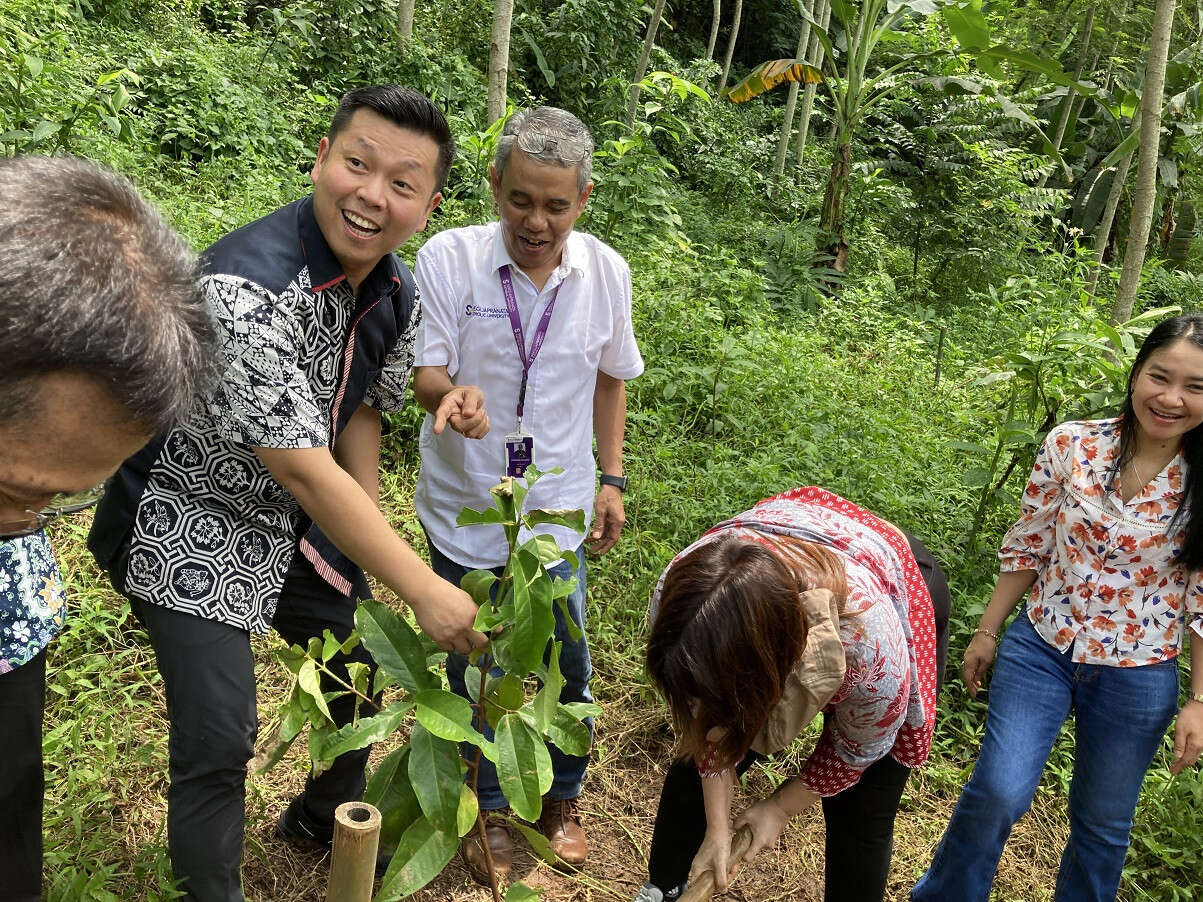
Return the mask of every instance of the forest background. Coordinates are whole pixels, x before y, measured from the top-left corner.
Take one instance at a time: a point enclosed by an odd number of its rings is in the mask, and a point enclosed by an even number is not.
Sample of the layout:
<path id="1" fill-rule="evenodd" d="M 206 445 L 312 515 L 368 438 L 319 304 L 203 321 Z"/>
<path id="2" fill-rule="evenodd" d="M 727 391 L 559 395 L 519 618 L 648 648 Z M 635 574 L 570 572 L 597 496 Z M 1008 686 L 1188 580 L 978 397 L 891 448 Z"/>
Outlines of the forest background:
<path id="1" fill-rule="evenodd" d="M 597 136 L 596 189 L 580 227 L 610 241 L 632 264 L 637 334 L 649 368 L 630 385 L 627 527 L 619 546 L 592 566 L 589 614 L 601 716 L 584 810 L 597 849 L 585 875 L 561 875 L 531 861 L 526 879 L 549 899 L 629 899 L 638 885 L 670 733 L 641 668 L 647 597 L 664 564 L 705 528 L 771 493 L 800 484 L 822 484 L 919 535 L 945 565 L 954 593 L 952 662 L 958 661 L 995 577 L 994 557 L 1041 437 L 1054 422 L 1113 410 L 1135 342 L 1165 310 L 1203 306 L 1203 248 L 1197 239 L 1202 3 L 1068 0 L 1025 2 L 686 0 L 450 0 L 435 4 L 373 0 L 0 0 L 0 153 L 70 152 L 101 161 L 130 176 L 196 248 L 306 192 L 312 157 L 339 93 L 357 84 L 394 81 L 422 89 L 445 109 L 461 146 L 441 210 L 401 254 L 410 261 L 424 236 L 492 216 L 487 177 L 499 104 L 553 103 L 578 113 Z M 167 745 L 160 684 L 145 637 L 84 552 L 87 516 L 56 526 L 53 537 L 69 583 L 72 628 L 51 649 L 47 734 L 47 883 L 51 900 L 173 898 L 163 831 Z M 1168 739 L 1145 784 L 1120 898 L 1179 900 L 1202 898 L 1203 789 L 1196 773 L 1168 778 Z M 890 898 L 900 898 L 925 867 L 979 746 L 985 703 L 968 700 L 955 673 L 944 690 L 932 761 L 911 780 L 899 819 Z M 245 874 L 250 899 L 320 898 L 326 868 L 271 838 L 275 814 L 302 782 L 308 758 L 298 749 L 279 767 L 251 781 Z M 1048 899 L 1062 841 L 1073 728 L 1059 740 L 1031 811 L 1009 844 L 996 886 L 997 899 Z M 780 851 L 736 883 L 733 899 L 821 899 L 822 819 L 813 815 L 794 825 Z M 390 421 L 383 481 L 389 517 L 417 548 L 424 545 L 410 502 L 421 411 L 414 405 Z M 264 735 L 290 681 L 268 639 L 259 644 Z M 484 899 L 456 863 L 418 899 Z M 748 792 L 764 792 L 789 774 L 806 751 L 806 742 L 751 775 Z M 1136 305 L 1114 310 L 1126 258 Z M 765 90 L 779 71 L 809 84 Z M 1164 85 L 1146 62 L 1165 52 Z M 1141 135 L 1142 106 L 1162 119 Z M 1157 51 L 1158 11 L 1169 51 Z"/>

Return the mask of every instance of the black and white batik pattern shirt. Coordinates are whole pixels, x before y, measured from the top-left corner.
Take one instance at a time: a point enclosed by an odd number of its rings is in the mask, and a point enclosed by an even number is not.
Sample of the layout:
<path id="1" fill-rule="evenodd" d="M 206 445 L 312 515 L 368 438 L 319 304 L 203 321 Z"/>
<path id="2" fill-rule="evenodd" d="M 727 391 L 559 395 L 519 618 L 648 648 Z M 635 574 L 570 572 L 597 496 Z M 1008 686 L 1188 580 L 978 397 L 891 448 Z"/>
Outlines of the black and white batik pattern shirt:
<path id="1" fill-rule="evenodd" d="M 188 420 L 168 435 L 148 473 L 137 507 L 125 581 L 125 595 L 259 632 L 269 629 L 290 561 L 307 520 L 293 496 L 272 478 L 253 448 L 298 449 L 333 445 L 334 432 L 362 401 L 382 411 L 398 411 L 404 403 L 420 309 L 415 290 L 410 305 L 398 304 L 403 266 L 391 256 L 363 285 L 358 303 L 341 273 L 315 288 L 308 264 L 277 293 L 249 279 L 225 273 L 207 274 L 202 284 L 219 327 L 225 370 L 218 386 L 205 397 Z M 374 316 L 388 319 L 397 337 L 390 347 L 375 334 L 380 360 L 367 360 L 355 341 Z M 367 301 L 373 280 L 379 288 L 375 302 Z"/>

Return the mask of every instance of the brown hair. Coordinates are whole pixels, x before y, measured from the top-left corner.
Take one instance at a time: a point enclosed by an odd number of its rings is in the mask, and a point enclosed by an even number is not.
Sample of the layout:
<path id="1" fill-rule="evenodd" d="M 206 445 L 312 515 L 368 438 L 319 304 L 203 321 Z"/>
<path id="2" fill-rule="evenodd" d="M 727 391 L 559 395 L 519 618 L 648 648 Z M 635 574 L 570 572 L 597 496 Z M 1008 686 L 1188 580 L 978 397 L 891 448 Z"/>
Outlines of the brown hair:
<path id="1" fill-rule="evenodd" d="M 788 537 L 765 535 L 764 541 L 728 535 L 698 548 L 678 560 L 667 573 L 661 592 L 658 613 L 650 631 L 647 654 L 647 672 L 666 698 L 677 736 L 679 756 L 701 759 L 707 747 L 706 734 L 716 726 L 726 732 L 716 744 L 714 767 L 730 766 L 742 759 L 783 694 L 785 681 L 804 651 L 809 625 L 798 595 L 813 588 L 828 588 L 841 608 L 848 589 L 841 559 L 825 547 Z"/>

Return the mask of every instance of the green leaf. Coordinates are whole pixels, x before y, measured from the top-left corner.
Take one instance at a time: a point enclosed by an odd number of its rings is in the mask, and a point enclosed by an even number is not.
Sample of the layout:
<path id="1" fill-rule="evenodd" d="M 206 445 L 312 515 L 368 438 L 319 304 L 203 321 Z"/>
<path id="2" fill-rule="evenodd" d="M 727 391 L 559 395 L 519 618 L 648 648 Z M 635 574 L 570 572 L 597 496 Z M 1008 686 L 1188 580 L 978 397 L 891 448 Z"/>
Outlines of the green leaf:
<path id="1" fill-rule="evenodd" d="M 474 629 L 487 633 L 495 629 L 506 621 L 507 617 L 504 609 L 498 608 L 486 604 L 479 607 L 473 624 Z"/>
<path id="2" fill-rule="evenodd" d="M 517 711 L 525 702 L 525 687 L 521 679 L 516 674 L 505 674 L 490 685 L 487 695 L 488 699 L 496 705 L 509 711 Z"/>
<path id="3" fill-rule="evenodd" d="M 477 797 L 466 784 L 461 784 L 462 788 L 457 816 L 457 835 L 463 838 L 476 824 L 479 806 Z"/>
<path id="4" fill-rule="evenodd" d="M 442 689 L 424 690 L 415 695 L 414 699 L 417 704 L 416 716 L 419 723 L 435 736 L 454 742 L 469 741 L 479 745 L 486 741 L 472 726 L 473 712 L 472 705 L 465 699 L 451 692 Z"/>
<path id="5" fill-rule="evenodd" d="M 519 831 L 527 840 L 534 852 L 547 863 L 556 864 L 558 859 L 547 838 L 537 830 L 512 818 L 506 820 L 510 826 Z"/>
<path id="6" fill-rule="evenodd" d="M 1126 157 L 1138 149 L 1140 141 L 1140 132 L 1139 119 L 1133 125 L 1132 131 L 1101 161 L 1097 164 L 1097 168 L 1104 169 L 1116 166 Z M 1117 173 L 1116 177 L 1127 178 L 1127 173 Z"/>
<path id="7" fill-rule="evenodd" d="M 566 712 L 575 719 L 580 720 L 590 717 L 598 717 L 602 712 L 601 707 L 593 703 L 575 702 L 560 704 L 559 709 Z"/>
<path id="8" fill-rule="evenodd" d="M 341 642 L 335 638 L 328 628 L 323 631 L 323 641 L 321 653 L 321 659 L 323 663 L 327 663 L 337 654 L 341 651 Z"/>
<path id="9" fill-rule="evenodd" d="M 585 517 L 583 509 L 535 509 L 526 512 L 523 517 L 527 524 L 532 527 L 542 524 L 560 525 L 574 530 L 582 534 L 585 530 Z"/>
<path id="10" fill-rule="evenodd" d="M 557 709 L 554 718 L 546 730 L 546 734 L 555 745 L 568 755 L 583 757 L 589 754 L 592 743 L 589 727 L 577 720 L 569 712 Z"/>
<path id="11" fill-rule="evenodd" d="M 26 69 L 32 77 L 36 79 L 42 72 L 44 67 L 44 62 L 41 58 L 31 54 L 23 54 L 21 58 Z"/>
<path id="12" fill-rule="evenodd" d="M 382 814 L 381 845 L 395 846 L 405 831 L 422 814 L 420 804 L 409 779 L 407 765 L 411 749 L 406 745 L 392 752 L 384 758 L 372 774 L 364 794 L 364 801 L 377 807 Z"/>
<path id="13" fill-rule="evenodd" d="M 822 71 L 802 60 L 788 59 L 778 59 L 764 62 L 755 67 L 747 77 L 726 91 L 727 99 L 734 103 L 746 102 L 768 91 L 781 84 L 789 82 L 808 84 L 823 83 Z"/>
<path id="14" fill-rule="evenodd" d="M 528 552 L 520 551 L 515 557 L 521 571 L 515 573 L 514 592 L 514 624 L 509 631 L 511 635 L 511 651 L 523 671 L 534 671 L 539 665 L 555 627 L 555 621 L 550 580 L 537 557 Z"/>
<path id="15" fill-rule="evenodd" d="M 425 816 L 434 825 L 449 832 L 455 832 L 462 779 L 461 761 L 457 747 L 453 742 L 434 736 L 421 723 L 414 725 L 409 742 L 410 752 L 408 770 L 410 781 Z"/>
<path id="16" fill-rule="evenodd" d="M 498 753 L 497 768 L 501 789 L 517 815 L 525 820 L 533 822 L 539 817 L 543 794 L 550 789 L 553 777 L 551 759 L 545 745 L 532 726 L 518 714 L 506 714 L 497 727 L 496 742 Z"/>
<path id="17" fill-rule="evenodd" d="M 363 662 L 359 661 L 351 661 L 346 664 L 347 673 L 352 685 L 356 691 L 367 696 L 368 683 L 371 672 L 370 666 Z"/>
<path id="18" fill-rule="evenodd" d="M 559 608 L 570 637 L 575 642 L 579 642 L 583 636 L 583 632 L 580 626 L 576 622 L 568 605 L 567 598 L 571 593 L 570 591 L 561 595 L 554 595 L 555 603 Z"/>
<path id="19" fill-rule="evenodd" d="M 463 678 L 466 689 L 472 703 L 478 702 L 479 698 L 481 674 L 480 668 L 474 665 L 469 665 L 465 670 Z"/>
<path id="20" fill-rule="evenodd" d="M 554 642 L 549 657 L 547 675 L 542 686 L 534 699 L 533 705 L 536 729 L 542 734 L 546 734 L 555 717 L 559 698 L 565 682 L 560 670 L 559 660 L 563 642 Z"/>
<path id="21" fill-rule="evenodd" d="M 307 658 L 305 651 L 298 645 L 294 644 L 286 648 L 277 649 L 276 654 L 277 659 L 281 661 L 294 676 L 298 673 L 302 665 Z"/>
<path id="22" fill-rule="evenodd" d="M 418 636 L 411 626 L 382 603 L 371 599 L 362 601 L 356 612 L 356 627 L 364 645 L 373 656 L 379 667 L 387 672 L 398 684 L 411 693 L 439 687 L 440 679 L 427 669 L 425 654 Z"/>
<path id="23" fill-rule="evenodd" d="M 523 38 L 532 51 L 535 57 L 537 66 L 547 83 L 549 88 L 555 88 L 555 75 L 553 70 L 549 67 L 546 59 L 541 49 L 532 36 L 527 30 L 522 29 L 521 34 Z"/>
<path id="24" fill-rule="evenodd" d="M 966 486 L 973 487 L 980 487 L 989 483 L 992 479 L 992 475 L 991 471 L 984 468 L 974 467 L 965 471 L 963 478 L 963 482 Z"/>
<path id="25" fill-rule="evenodd" d="M 320 687 L 320 680 L 316 668 L 316 663 L 312 660 L 306 660 L 299 670 L 297 677 L 299 686 L 313 701 L 317 708 L 325 717 L 328 721 L 333 722 L 329 709 Z"/>
<path id="26" fill-rule="evenodd" d="M 535 555 L 544 566 L 551 564 L 561 559 L 564 553 L 553 535 L 540 534 L 533 537 L 521 546 Z"/>
<path id="27" fill-rule="evenodd" d="M 478 569 L 468 572 L 461 580 L 460 585 L 463 590 L 469 594 L 478 606 L 485 606 L 490 601 L 490 592 L 494 584 L 498 581 L 498 577 L 489 570 Z"/>
<path id="28" fill-rule="evenodd" d="M 269 741 L 269 747 L 265 755 L 257 761 L 256 772 L 263 773 L 278 764 L 297 737 L 309 719 L 301 702 L 299 686 L 294 682 L 287 702 L 282 708 L 280 722 L 275 734 Z"/>
<path id="29" fill-rule="evenodd" d="M 541 890 L 532 889 L 521 883 L 512 883 L 508 887 L 504 898 L 506 902 L 537 902 L 541 897 Z"/>
<path id="30" fill-rule="evenodd" d="M 399 899 L 413 894 L 439 875 L 454 856 L 458 847 L 458 837 L 453 830 L 441 830 L 424 818 L 419 818 L 410 825 L 401 838 L 382 883 L 380 891 L 375 898 L 379 900 Z"/>
<path id="31" fill-rule="evenodd" d="M 361 717 L 357 723 L 344 725 L 329 738 L 323 748 L 323 758 L 331 761 L 336 757 L 346 752 L 362 748 L 386 738 L 396 730 L 405 716 L 414 706 L 413 702 L 395 702 L 376 715 L 365 717 Z"/>
<path id="32" fill-rule="evenodd" d="M 990 43 L 990 32 L 988 24 L 982 12 L 980 0 L 974 2 L 956 3 L 945 6 L 942 12 L 944 20 L 957 42 L 968 51 L 986 50 Z"/>
<path id="33" fill-rule="evenodd" d="M 62 126 L 60 123 L 47 120 L 42 120 L 34 126 L 29 139 L 32 144 L 39 143 L 59 131 Z"/>
<path id="34" fill-rule="evenodd" d="M 115 110 L 121 110 L 129 103 L 130 95 L 124 84 L 118 84 L 114 90 L 111 97 L 111 102 Z"/>
<path id="35" fill-rule="evenodd" d="M 489 508 L 483 511 L 477 511 L 472 509 L 464 508 L 457 517 L 456 522 L 457 526 L 484 525 L 516 525 L 516 521 L 509 519 L 499 511 L 493 508 Z"/>

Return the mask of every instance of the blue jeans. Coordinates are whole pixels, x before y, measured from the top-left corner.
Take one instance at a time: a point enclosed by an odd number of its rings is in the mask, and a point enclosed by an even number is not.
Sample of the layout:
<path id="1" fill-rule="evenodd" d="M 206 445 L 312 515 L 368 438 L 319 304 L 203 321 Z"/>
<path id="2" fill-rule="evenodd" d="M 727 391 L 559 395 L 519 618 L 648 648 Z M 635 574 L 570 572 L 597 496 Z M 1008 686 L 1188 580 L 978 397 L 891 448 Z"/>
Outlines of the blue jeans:
<path id="1" fill-rule="evenodd" d="M 1127 668 L 1072 662 L 1072 648 L 1062 654 L 1038 635 L 1025 613 L 1019 614 L 1004 636 L 991 682 L 985 736 L 976 767 L 962 793 L 929 869 L 911 891 L 912 902 L 987 901 L 1001 852 L 1013 825 L 1029 808 L 1055 738 L 1071 711 L 1075 718 L 1074 768 L 1069 797 L 1070 836 L 1060 863 L 1054 896 L 1055 901 L 1115 900 L 1142 780 L 1175 712 L 1179 687 L 1177 661 Z"/>
<path id="2" fill-rule="evenodd" d="M 572 618 L 582 631 L 581 639 L 573 642 L 559 605 L 555 606 L 555 640 L 562 642 L 560 669 L 565 682 L 560 695 L 560 703 L 594 702 L 589 687 L 592 668 L 585 630 L 586 571 L 583 545 L 575 550 L 579 565 L 575 572 L 564 560 L 547 570 L 552 577 L 564 579 L 575 577 L 577 582 L 573 592 L 565 599 Z M 567 755 L 550 742 L 548 747 L 553 767 L 553 783 L 546 797 L 557 800 L 570 799 L 580 795 L 588 757 Z M 477 795 L 481 810 L 494 810 L 505 807 L 508 803 L 500 788 L 495 765 L 482 756 L 477 780 Z M 428 541 L 432 568 L 438 575 L 458 586 L 469 569 L 449 559 Z M 464 681 L 467 657 L 451 652 L 445 662 L 451 690 L 465 698 L 469 698 Z M 461 745 L 461 753 L 465 760 L 475 760 L 476 746 L 466 743 Z M 493 729 L 486 724 L 483 732 L 489 740 L 493 738 Z M 585 721 L 592 735 L 594 721 L 590 718 Z M 498 567 L 492 571 L 500 577 L 504 568 Z"/>

